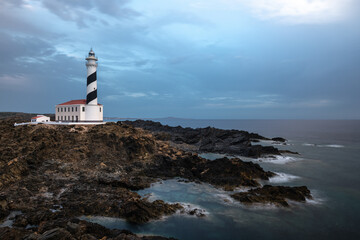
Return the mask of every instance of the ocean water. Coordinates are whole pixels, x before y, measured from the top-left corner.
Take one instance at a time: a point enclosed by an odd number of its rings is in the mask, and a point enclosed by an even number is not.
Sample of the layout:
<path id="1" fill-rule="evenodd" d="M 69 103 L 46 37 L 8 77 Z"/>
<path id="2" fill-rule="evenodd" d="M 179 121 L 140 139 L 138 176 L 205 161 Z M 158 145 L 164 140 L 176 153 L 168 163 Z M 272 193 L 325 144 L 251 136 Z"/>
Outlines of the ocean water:
<path id="1" fill-rule="evenodd" d="M 111 228 L 127 229 L 139 234 L 153 234 L 184 239 L 360 239 L 360 120 L 342 120 L 202 120 L 174 119 L 158 119 L 164 124 L 187 127 L 203 127 L 210 126 L 226 129 L 236 129 L 259 133 L 267 137 L 283 137 L 289 140 L 287 145 L 274 145 L 280 149 L 286 149 L 300 153 L 300 155 L 286 155 L 275 158 L 250 159 L 239 157 L 244 160 L 257 162 L 266 170 L 270 170 L 279 174 L 262 184 L 297 186 L 306 185 L 311 191 L 314 198 L 304 203 L 291 203 L 291 208 L 282 208 L 271 205 L 265 205 L 245 206 L 231 199 L 228 192 L 215 188 L 208 184 L 185 183 L 174 179 L 153 184 L 151 188 L 142 190 L 137 193 L 149 197 L 149 200 L 161 199 L 170 202 L 180 202 L 191 208 L 203 209 L 207 216 L 201 218 L 180 213 L 142 225 L 135 225 L 127 223 L 121 219 L 98 217 L 86 218 L 91 221 L 99 223 Z M 218 154 L 204 154 L 203 156 L 211 160 L 223 156 Z M 262 141 L 262 145 L 272 145 L 272 141 Z M 247 189 L 236 189 L 236 191 L 244 191 Z"/>

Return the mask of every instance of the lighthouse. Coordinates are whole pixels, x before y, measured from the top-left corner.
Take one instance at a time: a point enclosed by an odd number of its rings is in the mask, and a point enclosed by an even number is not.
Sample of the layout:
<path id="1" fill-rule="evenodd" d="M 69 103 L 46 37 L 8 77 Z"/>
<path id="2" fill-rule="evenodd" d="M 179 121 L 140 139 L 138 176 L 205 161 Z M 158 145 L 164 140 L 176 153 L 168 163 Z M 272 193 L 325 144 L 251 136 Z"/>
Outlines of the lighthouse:
<path id="1" fill-rule="evenodd" d="M 97 62 L 98 60 L 95 55 L 94 51 L 91 48 L 86 59 L 85 57 L 86 63 L 87 72 L 86 89 L 86 99 L 73 100 L 59 104 L 55 106 L 55 117 L 56 121 L 67 122 L 103 122 L 103 105 L 99 104 L 97 97 Z"/>
<path id="2" fill-rule="evenodd" d="M 91 49 L 87 58 L 86 57 L 87 63 L 86 61 L 87 73 L 87 91 L 86 104 L 93 105 L 97 105 L 97 63 L 95 63 L 99 60 L 95 57 L 95 54 L 92 49 Z"/>

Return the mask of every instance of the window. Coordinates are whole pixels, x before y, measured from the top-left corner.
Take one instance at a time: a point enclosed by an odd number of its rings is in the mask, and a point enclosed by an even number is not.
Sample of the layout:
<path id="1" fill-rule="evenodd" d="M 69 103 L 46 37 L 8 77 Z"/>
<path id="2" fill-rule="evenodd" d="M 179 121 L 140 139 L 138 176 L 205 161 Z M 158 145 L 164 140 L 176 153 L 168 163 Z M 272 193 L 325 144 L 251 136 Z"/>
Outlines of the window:
<path id="1" fill-rule="evenodd" d="M 70 107 L 68 107 L 68 112 L 70 112 Z"/>
<path id="2" fill-rule="evenodd" d="M 58 116 L 58 122 L 60 120 L 60 116 Z"/>
<path id="3" fill-rule="evenodd" d="M 72 116 L 72 121 L 74 121 L 74 116 Z"/>
<path id="4" fill-rule="evenodd" d="M 64 109 L 64 112 L 66 112 L 66 106 Z"/>
<path id="5" fill-rule="evenodd" d="M 101 113 L 101 106 L 99 109 Z"/>
<path id="6" fill-rule="evenodd" d="M 60 108 L 57 108 L 57 111 L 60 112 Z"/>
<path id="7" fill-rule="evenodd" d="M 63 116 L 61 116 L 61 122 L 63 120 Z"/>
<path id="8" fill-rule="evenodd" d="M 77 107 L 75 107 L 75 112 L 77 112 Z"/>
<path id="9" fill-rule="evenodd" d="M 74 107 L 72 107 L 72 112 L 74 112 Z"/>
<path id="10" fill-rule="evenodd" d="M 85 107 L 82 107 L 82 111 L 85 112 Z"/>
<path id="11" fill-rule="evenodd" d="M 61 106 L 61 112 L 63 112 L 63 108 Z"/>
<path id="12" fill-rule="evenodd" d="M 76 116 L 76 122 L 78 122 L 78 116 Z"/>

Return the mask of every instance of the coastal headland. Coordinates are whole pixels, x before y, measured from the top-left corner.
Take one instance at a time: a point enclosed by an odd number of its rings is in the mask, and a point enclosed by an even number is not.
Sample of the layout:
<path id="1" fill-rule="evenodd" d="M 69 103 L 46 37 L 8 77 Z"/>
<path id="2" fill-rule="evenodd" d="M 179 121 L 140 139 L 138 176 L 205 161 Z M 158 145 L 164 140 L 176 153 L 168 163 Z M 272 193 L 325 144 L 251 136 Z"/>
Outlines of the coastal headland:
<path id="1" fill-rule="evenodd" d="M 282 207 L 290 207 L 287 199 L 304 203 L 307 198 L 311 198 L 311 194 L 307 187 L 262 186 L 260 182 L 276 175 L 265 170 L 255 163 L 237 158 L 224 157 L 211 161 L 199 156 L 199 153 L 208 152 L 231 154 L 239 156 L 256 157 L 282 154 L 277 148 L 252 144 L 258 140 L 269 139 L 257 134 L 234 130 L 223 130 L 209 127 L 196 129 L 164 126 L 159 123 L 148 121 L 120 122 L 94 126 L 60 126 L 40 124 L 14 127 L 14 123 L 19 116 L 0 119 L 0 225 L 0 239 L 58 239 L 99 239 L 105 237 L 109 239 L 167 239 L 159 236 L 140 236 L 125 230 L 110 230 L 100 225 L 78 219 L 82 216 L 104 216 L 122 218 L 133 224 L 141 224 L 180 212 L 205 217 L 200 211 L 185 212 L 181 203 L 168 203 L 161 200 L 149 201 L 146 197 L 142 197 L 135 191 L 147 188 L 153 183 L 163 180 L 177 178 L 200 183 L 207 183 L 227 191 L 236 200 L 244 204 L 269 203 Z M 250 187 L 248 192 L 234 193 L 233 190 L 239 187 Z M 286 139 L 277 138 L 272 140 L 282 142 Z M 3 222 L 10 222 L 9 226 L 5 226 Z"/>

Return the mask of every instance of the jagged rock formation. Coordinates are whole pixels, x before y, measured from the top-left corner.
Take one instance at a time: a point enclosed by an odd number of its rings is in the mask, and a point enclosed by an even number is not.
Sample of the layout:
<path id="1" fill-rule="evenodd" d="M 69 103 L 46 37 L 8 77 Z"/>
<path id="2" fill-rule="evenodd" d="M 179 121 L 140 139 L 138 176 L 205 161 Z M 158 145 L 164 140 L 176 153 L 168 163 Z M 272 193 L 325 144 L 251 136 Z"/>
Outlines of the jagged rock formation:
<path id="1" fill-rule="evenodd" d="M 180 158 L 175 161 L 163 156 L 158 156 L 153 164 L 149 165 L 147 169 L 144 170 L 147 176 L 159 176 L 163 178 L 167 178 L 182 177 L 191 180 L 196 181 L 196 180 L 209 183 L 218 187 L 222 187 L 228 190 L 241 186 L 251 186 L 249 187 L 259 186 L 258 179 L 266 180 L 275 175 L 274 173 L 265 171 L 257 164 L 250 162 L 244 162 L 237 158 L 230 159 L 226 158 L 218 159 L 211 161 L 197 157 L 196 155 L 192 155 Z"/>
<path id="2" fill-rule="evenodd" d="M 106 237 L 117 239 L 161 239 L 163 238 L 139 237 L 127 232 L 104 232 L 103 236 L 92 230 L 100 227 L 91 227 L 85 231 L 90 224 L 83 221 L 77 222 L 71 219 L 84 215 L 97 215 L 123 218 L 132 223 L 143 223 L 183 210 L 181 204 L 170 204 L 159 200 L 150 202 L 133 191 L 148 187 L 157 180 L 179 177 L 194 181 L 206 182 L 230 190 L 240 186 L 259 187 L 258 179 L 267 179 L 275 174 L 265 171 L 257 164 L 226 158 L 210 161 L 200 157 L 195 153 L 187 152 L 173 146 L 167 141 L 154 137 L 150 132 L 120 122 L 94 126 L 79 126 L 29 125 L 13 127 L 14 120 L 0 120 L 0 224 L 11 211 L 21 211 L 21 214 L 14 218 L 14 228 L 0 228 L 0 239 L 6 239 L 12 236 L 25 237 L 29 239 L 46 239 L 59 234 L 70 239 L 88 234 L 88 239 Z M 68 223 L 76 229 L 75 224 L 80 224 L 78 231 L 69 229 Z"/>
<path id="3" fill-rule="evenodd" d="M 188 151 L 234 154 L 249 157 L 259 157 L 263 155 L 281 155 L 278 149 L 271 146 L 252 145 L 251 142 L 255 142 L 257 140 L 271 140 L 256 133 L 250 133 L 245 131 L 233 130 L 226 130 L 209 127 L 192 129 L 194 128 L 184 128 L 179 126 L 175 127 L 171 127 L 158 122 L 139 120 L 134 121 L 124 121 L 124 123 L 150 131 L 159 139 L 173 142 L 176 146 Z"/>
<path id="4" fill-rule="evenodd" d="M 7 227 L 3 228 L 0 228 L 0 239 L 5 240 L 23 239 L 28 240 L 67 240 L 84 239 L 91 240 L 102 239 L 125 240 L 165 240 L 167 239 L 172 240 L 175 238 L 168 238 L 157 236 L 137 236 L 137 235 L 125 230 L 108 229 L 98 224 L 80 220 L 78 219 L 71 219 L 69 220 L 62 218 L 56 220 L 43 222 L 37 227 L 36 232 L 33 232 L 32 229 L 12 228 Z"/>
<path id="5" fill-rule="evenodd" d="M 311 199 L 312 197 L 309 189 L 305 186 L 297 187 L 275 186 L 266 185 L 261 188 L 252 189 L 247 192 L 241 192 L 230 195 L 235 199 L 245 204 L 260 203 L 271 203 L 279 206 L 288 207 L 289 205 L 287 199 L 300 202 L 305 202 L 307 198 Z"/>

